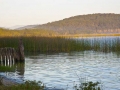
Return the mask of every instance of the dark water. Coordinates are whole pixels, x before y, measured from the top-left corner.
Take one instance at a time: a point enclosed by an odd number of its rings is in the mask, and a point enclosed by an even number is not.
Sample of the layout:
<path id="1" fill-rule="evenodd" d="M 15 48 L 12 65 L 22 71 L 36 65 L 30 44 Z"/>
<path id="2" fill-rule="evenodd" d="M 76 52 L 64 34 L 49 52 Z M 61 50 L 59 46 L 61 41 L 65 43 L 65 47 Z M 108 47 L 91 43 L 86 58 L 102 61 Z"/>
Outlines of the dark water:
<path id="1" fill-rule="evenodd" d="M 54 88 L 69 90 L 74 90 L 73 86 L 80 83 L 81 82 L 87 81 L 91 81 L 95 82 L 98 81 L 102 83 L 101 86 L 103 90 L 120 90 L 120 58 L 119 54 L 113 53 L 114 52 L 107 53 L 91 51 L 86 51 L 82 52 L 78 52 L 66 53 L 52 54 L 47 55 L 43 54 L 31 55 L 27 55 L 25 59 L 25 63 L 23 64 L 16 64 L 14 65 L 15 69 L 14 71 L 10 71 L 0 72 L 1 75 L 4 75 L 17 81 L 20 82 L 27 80 L 31 80 L 42 81 L 47 87 L 52 88 L 56 87 Z M 80 77 L 80 81 L 79 79 Z"/>

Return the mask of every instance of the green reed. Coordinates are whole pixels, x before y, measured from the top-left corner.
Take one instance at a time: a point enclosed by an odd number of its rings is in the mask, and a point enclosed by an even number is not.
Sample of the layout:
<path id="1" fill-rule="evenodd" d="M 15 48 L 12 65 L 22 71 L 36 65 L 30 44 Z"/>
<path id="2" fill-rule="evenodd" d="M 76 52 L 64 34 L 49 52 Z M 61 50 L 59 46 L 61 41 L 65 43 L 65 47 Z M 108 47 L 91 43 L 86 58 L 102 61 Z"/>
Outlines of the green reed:
<path id="1" fill-rule="evenodd" d="M 63 52 L 80 51 L 86 49 L 84 48 L 90 49 L 86 43 L 86 42 L 83 41 L 79 42 L 75 41 L 75 40 L 63 38 L 57 37 L 22 37 L 25 50 L 25 52 L 33 52 L 46 53 L 50 53 L 48 52 L 52 53 Z M 0 38 L 0 48 L 7 47 L 15 47 L 17 50 L 18 42 L 19 38 L 17 37 L 18 38 L 14 37 L 6 37 L 4 38 Z"/>
<path id="2" fill-rule="evenodd" d="M 4 66 L 0 66 L 0 72 L 10 72 L 15 71 L 15 68 L 14 67 Z"/>
<path id="3" fill-rule="evenodd" d="M 119 52 L 120 50 L 120 39 L 118 38 L 113 41 L 112 40 L 110 45 L 110 42 L 106 40 L 105 42 L 101 44 L 102 43 L 97 40 L 94 40 L 94 43 L 91 44 L 91 41 L 83 38 L 83 39 L 76 40 L 72 39 L 57 37 L 37 37 L 33 36 L 35 37 L 22 37 L 25 50 L 25 53 L 31 52 L 36 53 L 36 52 L 41 53 L 53 53 L 66 52 L 79 51 L 92 50 L 96 51 L 109 52 L 113 51 L 114 52 Z M 20 37 L 3 37 L 1 38 L 0 39 L 0 48 L 7 47 L 13 47 L 17 49 L 18 45 L 18 42 Z"/>

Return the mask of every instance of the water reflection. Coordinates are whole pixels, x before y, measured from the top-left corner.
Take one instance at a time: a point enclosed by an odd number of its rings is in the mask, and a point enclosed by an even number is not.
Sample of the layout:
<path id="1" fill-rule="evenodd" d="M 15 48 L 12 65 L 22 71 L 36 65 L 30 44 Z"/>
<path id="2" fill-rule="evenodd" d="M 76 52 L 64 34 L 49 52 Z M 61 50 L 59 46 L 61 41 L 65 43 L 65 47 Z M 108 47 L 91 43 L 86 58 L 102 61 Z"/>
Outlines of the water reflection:
<path id="1" fill-rule="evenodd" d="M 74 90 L 73 88 L 74 84 L 78 84 L 80 83 L 79 78 L 83 78 L 88 81 L 92 81 L 94 82 L 98 81 L 102 83 L 103 85 L 104 90 L 119 90 L 120 88 L 119 84 L 120 82 L 120 58 L 117 54 L 112 52 L 108 53 L 99 52 L 91 51 L 86 51 L 82 52 L 64 53 L 55 54 L 51 55 L 50 54 L 46 55 L 45 54 L 29 55 L 25 58 L 25 63 L 15 63 L 14 65 L 10 66 L 9 65 L 7 66 L 3 64 L 0 64 L 0 74 L 5 75 L 10 78 L 12 78 L 19 81 L 26 80 L 31 80 L 42 81 L 47 87 L 51 88 L 55 87 L 59 89 L 66 89 L 67 87 L 67 90 Z M 4 71 L 1 70 L 4 69 Z"/>
<path id="2" fill-rule="evenodd" d="M 19 83 L 22 83 L 24 80 L 25 64 L 26 63 L 21 62 L 18 62 L 12 63 L 8 61 L 6 62 L 0 61 L 0 75 L 6 77 L 10 79 L 15 80 Z"/>
<path id="3" fill-rule="evenodd" d="M 25 72 L 24 77 L 25 75 L 25 80 L 35 80 L 44 82 L 48 87 L 64 88 L 70 88 L 67 90 L 73 90 L 74 82 L 74 80 L 76 84 L 79 84 L 79 80 L 78 76 L 81 78 L 86 78 L 86 80 L 91 81 L 98 81 L 102 82 L 104 86 L 104 90 L 112 90 L 120 89 L 119 82 L 120 84 L 120 58 L 114 53 L 113 52 L 109 53 L 98 52 L 90 51 L 86 51 L 82 52 L 74 52 L 69 54 L 67 53 L 62 53 L 51 55 L 44 55 L 30 56 L 26 57 Z"/>

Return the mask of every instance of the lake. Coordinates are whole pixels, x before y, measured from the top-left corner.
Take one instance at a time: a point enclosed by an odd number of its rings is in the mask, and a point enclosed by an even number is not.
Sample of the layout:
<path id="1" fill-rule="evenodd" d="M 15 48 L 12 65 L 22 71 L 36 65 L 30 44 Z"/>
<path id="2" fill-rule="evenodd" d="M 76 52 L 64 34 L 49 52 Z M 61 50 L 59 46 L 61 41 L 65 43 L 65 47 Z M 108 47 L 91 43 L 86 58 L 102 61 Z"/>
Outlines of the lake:
<path id="1" fill-rule="evenodd" d="M 15 71 L 7 72 L 0 72 L 0 75 L 4 75 L 17 81 L 20 82 L 28 80 L 32 80 L 41 81 L 49 88 L 54 88 L 68 90 L 74 90 L 74 88 L 73 88 L 76 84 L 80 84 L 80 82 L 89 81 L 97 82 L 98 81 L 102 84 L 99 86 L 101 86 L 103 90 L 120 90 L 120 54 L 113 52 L 106 53 L 94 51 L 90 51 L 74 52 L 68 53 L 46 54 L 38 54 L 26 55 L 25 62 L 25 63 L 21 65 L 17 64 L 14 66 L 16 67 Z M 104 40 L 109 40 L 107 41 L 114 40 L 114 37 L 103 37 L 101 38 L 97 38 L 97 40 L 99 40 L 102 42 L 104 42 Z M 93 42 L 93 38 L 85 38 L 91 40 L 91 42 Z"/>

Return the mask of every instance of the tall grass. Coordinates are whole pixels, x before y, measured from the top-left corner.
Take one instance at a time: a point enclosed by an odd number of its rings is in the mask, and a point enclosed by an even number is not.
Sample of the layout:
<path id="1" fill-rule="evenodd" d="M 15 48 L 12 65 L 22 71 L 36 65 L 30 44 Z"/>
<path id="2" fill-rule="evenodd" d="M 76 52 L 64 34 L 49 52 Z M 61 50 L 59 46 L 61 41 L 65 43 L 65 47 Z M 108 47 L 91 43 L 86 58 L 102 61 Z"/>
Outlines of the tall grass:
<path id="1" fill-rule="evenodd" d="M 87 44 L 88 43 L 83 41 L 79 42 L 75 41 L 75 40 L 63 38 L 57 37 L 22 37 L 24 45 L 25 51 L 26 52 L 32 52 L 47 53 L 51 53 L 64 52 L 79 51 L 86 49 L 90 49 L 89 45 Z M 0 48 L 7 47 L 15 47 L 17 49 L 19 37 L 6 37 L 4 38 L 0 38 Z"/>
<path id="2" fill-rule="evenodd" d="M 4 66 L 0 66 L 0 72 L 10 72 L 15 71 L 15 68 L 14 67 Z"/>
<path id="3" fill-rule="evenodd" d="M 36 53 L 36 52 L 43 53 L 53 53 L 66 52 L 79 51 L 92 50 L 96 51 L 111 52 L 111 51 L 115 52 L 119 52 L 120 50 L 120 39 L 118 38 L 110 42 L 106 40 L 105 42 L 104 40 L 104 43 L 99 42 L 98 40 L 94 40 L 94 43 L 91 43 L 91 41 L 86 39 L 81 39 L 77 40 L 65 38 L 57 37 L 37 37 L 33 36 L 35 37 L 22 37 L 24 45 L 25 51 L 25 53 L 31 52 Z M 20 37 L 1 37 L 0 40 L 0 48 L 7 47 L 13 47 L 17 49 L 18 45 L 18 41 Z"/>

